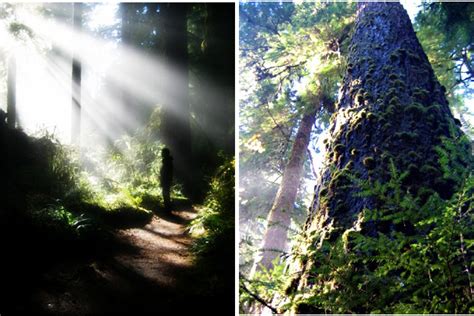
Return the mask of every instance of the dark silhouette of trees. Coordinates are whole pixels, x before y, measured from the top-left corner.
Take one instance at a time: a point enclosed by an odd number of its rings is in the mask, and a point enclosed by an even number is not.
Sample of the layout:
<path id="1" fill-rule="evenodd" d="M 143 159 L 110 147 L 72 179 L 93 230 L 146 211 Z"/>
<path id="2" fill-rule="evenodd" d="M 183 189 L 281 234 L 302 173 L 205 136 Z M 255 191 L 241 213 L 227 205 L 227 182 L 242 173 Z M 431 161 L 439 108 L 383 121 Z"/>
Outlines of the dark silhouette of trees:
<path id="1" fill-rule="evenodd" d="M 13 55 L 11 55 L 8 64 L 7 87 L 7 120 L 8 126 L 14 128 L 16 124 L 16 66 L 16 57 Z"/>
<path id="2" fill-rule="evenodd" d="M 171 205 L 172 207 L 170 193 L 172 184 L 173 176 L 173 158 L 168 148 L 163 148 L 161 152 L 162 164 L 160 172 L 160 184 L 162 188 L 164 205 L 165 210 L 171 211 Z"/>
<path id="3" fill-rule="evenodd" d="M 72 108 L 71 141 L 73 144 L 80 145 L 81 131 L 81 117 L 82 113 L 81 96 L 81 85 L 82 67 L 82 63 L 79 56 L 76 50 L 72 59 L 72 84 L 71 88 L 72 94 Z M 73 23 L 74 31 L 80 33 L 82 28 L 82 21 L 83 3 L 73 3 Z"/>
<path id="4" fill-rule="evenodd" d="M 160 15 L 162 20 L 163 34 L 163 53 L 168 61 L 173 65 L 176 72 L 177 82 L 173 83 L 173 91 L 170 91 L 172 99 L 172 104 L 166 104 L 162 118 L 162 134 L 164 142 L 174 154 L 175 162 L 176 178 L 182 183 L 185 194 L 190 195 L 192 191 L 191 182 L 193 169 L 192 165 L 191 152 L 190 108 L 189 101 L 188 57 L 187 20 L 188 4 L 179 3 L 160 4 Z"/>

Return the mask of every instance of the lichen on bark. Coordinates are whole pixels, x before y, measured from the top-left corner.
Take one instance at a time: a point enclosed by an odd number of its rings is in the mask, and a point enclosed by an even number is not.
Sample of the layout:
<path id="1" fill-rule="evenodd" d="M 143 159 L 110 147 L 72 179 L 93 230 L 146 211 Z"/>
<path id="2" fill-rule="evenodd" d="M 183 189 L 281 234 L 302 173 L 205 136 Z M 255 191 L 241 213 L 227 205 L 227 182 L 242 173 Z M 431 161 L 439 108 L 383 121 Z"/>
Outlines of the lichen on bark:
<path id="1" fill-rule="evenodd" d="M 301 242 L 292 250 L 301 255 L 291 269 L 298 272 L 290 292 L 312 292 L 311 269 L 319 263 L 314 258 L 315 251 L 321 251 L 322 241 L 334 242 L 348 230 L 361 229 L 364 234 L 376 236 L 382 228 L 378 224 L 361 223 L 361 213 L 366 209 L 375 209 L 384 203 L 374 197 L 362 197 L 355 194 L 351 179 L 356 178 L 384 183 L 390 180 L 390 163 L 401 172 L 408 172 L 401 185 L 403 191 L 423 199 L 427 192 L 436 192 L 444 199 L 449 199 L 460 184 L 459 177 L 451 177 L 444 172 L 440 162 L 439 148 L 448 140 L 458 142 L 456 164 L 467 172 L 472 164 L 471 148 L 460 140 L 464 136 L 456 124 L 445 96 L 445 91 L 436 79 L 431 66 L 417 38 L 407 14 L 399 3 L 360 3 L 347 58 L 348 66 L 341 89 L 336 114 L 332 119 L 326 159 L 320 182 L 316 187 L 312 204 L 304 229 Z M 323 312 L 303 303 L 297 311 L 302 312 Z"/>

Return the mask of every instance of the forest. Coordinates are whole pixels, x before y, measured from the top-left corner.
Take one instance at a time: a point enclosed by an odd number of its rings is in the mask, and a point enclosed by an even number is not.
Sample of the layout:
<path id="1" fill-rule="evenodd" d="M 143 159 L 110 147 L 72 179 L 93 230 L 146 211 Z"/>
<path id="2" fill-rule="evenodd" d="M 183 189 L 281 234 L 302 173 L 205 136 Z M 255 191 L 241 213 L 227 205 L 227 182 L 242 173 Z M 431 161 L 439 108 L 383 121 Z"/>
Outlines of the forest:
<path id="1" fill-rule="evenodd" d="M 246 314 L 441 313 L 474 313 L 473 257 L 474 237 L 474 4 L 467 2 L 403 1 L 399 2 L 240 2 L 239 7 L 239 231 L 239 311 Z"/>
<path id="2" fill-rule="evenodd" d="M 233 3 L 0 3 L 0 229 L 2 242 L 0 315 L 71 315 L 176 313 L 201 310 L 234 313 L 234 195 L 235 24 Z"/>

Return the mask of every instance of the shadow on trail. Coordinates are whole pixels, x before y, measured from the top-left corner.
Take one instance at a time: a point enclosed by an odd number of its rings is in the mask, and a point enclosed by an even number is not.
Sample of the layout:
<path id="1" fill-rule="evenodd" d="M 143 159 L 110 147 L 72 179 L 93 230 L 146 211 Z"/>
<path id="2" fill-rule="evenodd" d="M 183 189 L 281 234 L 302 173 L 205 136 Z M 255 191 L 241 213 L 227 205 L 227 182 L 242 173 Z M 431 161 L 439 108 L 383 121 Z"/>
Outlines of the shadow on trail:
<path id="1" fill-rule="evenodd" d="M 191 221 L 174 214 L 173 213 L 168 211 L 161 210 L 154 213 L 162 219 L 167 221 L 170 222 L 181 225 L 185 225 L 189 223 Z"/>
<path id="2" fill-rule="evenodd" d="M 66 250 L 59 246 L 55 249 L 41 249 L 38 245 L 49 244 L 44 242 L 25 241 L 24 248 L 17 248 L 11 253 L 19 255 L 21 266 L 11 267 L 16 273 L 10 275 L 9 286 L 18 286 L 3 299 L 13 299 L 6 305 L 0 305 L 0 312 L 7 314 L 56 315 L 92 315 L 121 314 L 140 315 L 203 311 L 233 314 L 233 289 L 216 297 L 206 270 L 214 268 L 197 266 L 190 250 L 192 239 L 186 232 L 186 224 L 191 221 L 195 213 L 190 207 L 176 210 L 169 214 L 158 212 L 146 226 L 107 232 L 98 240 L 93 249 L 89 243 L 82 249 L 78 248 Z M 48 256 L 49 260 L 38 266 L 34 265 L 36 256 Z M 229 298 L 222 307 L 221 295 Z M 23 250 L 29 253 L 20 255 Z M 65 242 L 64 247 L 71 245 Z"/>

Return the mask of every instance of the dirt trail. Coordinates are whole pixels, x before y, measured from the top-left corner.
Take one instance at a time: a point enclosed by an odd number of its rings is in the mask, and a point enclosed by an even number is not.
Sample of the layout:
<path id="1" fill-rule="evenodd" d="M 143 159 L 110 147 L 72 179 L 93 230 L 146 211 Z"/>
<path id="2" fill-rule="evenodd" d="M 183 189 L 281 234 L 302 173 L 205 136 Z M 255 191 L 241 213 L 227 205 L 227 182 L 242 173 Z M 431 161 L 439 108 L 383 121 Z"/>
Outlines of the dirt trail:
<path id="1" fill-rule="evenodd" d="M 119 231 L 118 235 L 124 241 L 137 248 L 138 254 L 123 253 L 114 258 L 125 267 L 134 270 L 146 279 L 166 287 L 175 287 L 178 282 L 178 278 L 177 271 L 184 269 L 190 269 L 192 266 L 192 257 L 190 251 L 190 247 L 192 243 L 192 239 L 186 231 L 185 225 L 195 217 L 195 212 L 191 209 L 178 212 L 173 212 L 171 216 L 153 217 L 151 222 L 142 228 L 135 228 Z"/>
<path id="2" fill-rule="evenodd" d="M 120 245 L 114 245 L 114 252 L 80 262 L 61 263 L 51 268 L 44 277 L 41 285 L 32 298 L 35 305 L 48 314 L 59 315 L 80 315 L 117 313 L 122 314 L 147 314 L 168 311 L 190 311 L 203 308 L 207 300 L 202 281 L 203 275 L 194 267 L 190 248 L 192 239 L 186 231 L 186 226 L 195 216 L 195 212 L 191 207 L 164 215 L 154 216 L 149 224 L 143 227 L 118 230 L 114 234 Z"/>

